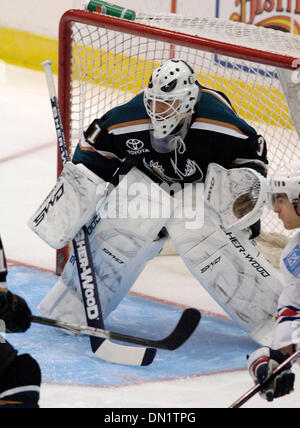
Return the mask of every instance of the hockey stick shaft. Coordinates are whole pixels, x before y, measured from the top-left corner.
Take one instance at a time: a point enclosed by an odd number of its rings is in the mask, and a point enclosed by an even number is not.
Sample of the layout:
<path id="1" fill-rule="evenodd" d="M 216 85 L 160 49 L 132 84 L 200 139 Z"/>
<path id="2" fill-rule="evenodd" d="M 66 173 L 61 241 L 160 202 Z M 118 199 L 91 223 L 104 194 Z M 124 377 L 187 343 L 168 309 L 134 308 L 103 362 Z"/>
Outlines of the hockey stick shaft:
<path id="1" fill-rule="evenodd" d="M 199 311 L 192 309 L 186 309 L 183 313 L 172 333 L 165 338 L 160 340 L 153 340 L 124 334 L 102 329 L 88 327 L 86 326 L 79 326 L 69 323 L 42 317 L 34 316 L 30 317 L 34 323 L 41 324 L 66 330 L 73 334 L 82 335 L 87 335 L 104 339 L 112 339 L 117 341 L 126 342 L 133 344 L 167 350 L 175 350 L 185 342 L 189 338 L 196 328 L 201 318 Z"/>
<path id="2" fill-rule="evenodd" d="M 48 90 L 51 104 L 53 117 L 55 125 L 57 137 L 61 158 L 63 165 L 69 160 L 69 158 L 65 136 L 62 123 L 58 101 L 56 94 L 56 91 L 52 71 L 52 61 L 48 60 L 41 63 L 44 69 L 45 73 Z"/>
<path id="3" fill-rule="evenodd" d="M 267 381 L 261 384 L 258 384 L 253 387 L 237 400 L 228 408 L 239 408 L 260 391 L 271 382 L 272 382 L 277 375 L 282 371 L 283 371 L 288 364 L 294 359 L 298 357 L 300 354 L 300 350 L 298 350 L 291 355 L 282 363 L 274 369 L 271 376 L 267 380 Z"/>

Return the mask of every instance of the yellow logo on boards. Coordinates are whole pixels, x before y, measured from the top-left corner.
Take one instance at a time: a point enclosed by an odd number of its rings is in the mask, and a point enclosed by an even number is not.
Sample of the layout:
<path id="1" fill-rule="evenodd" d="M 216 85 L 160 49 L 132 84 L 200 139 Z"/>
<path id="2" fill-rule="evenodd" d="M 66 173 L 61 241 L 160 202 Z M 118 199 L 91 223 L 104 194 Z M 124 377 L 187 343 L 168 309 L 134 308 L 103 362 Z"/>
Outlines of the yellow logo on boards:
<path id="1" fill-rule="evenodd" d="M 300 23 L 299 19 L 300 15 L 300 0 L 231 0 L 231 3 L 227 0 L 217 0 L 219 11 L 219 17 L 249 24 L 254 24 L 258 26 L 262 26 L 279 30 L 286 32 L 291 32 L 298 35 L 300 34 Z"/>

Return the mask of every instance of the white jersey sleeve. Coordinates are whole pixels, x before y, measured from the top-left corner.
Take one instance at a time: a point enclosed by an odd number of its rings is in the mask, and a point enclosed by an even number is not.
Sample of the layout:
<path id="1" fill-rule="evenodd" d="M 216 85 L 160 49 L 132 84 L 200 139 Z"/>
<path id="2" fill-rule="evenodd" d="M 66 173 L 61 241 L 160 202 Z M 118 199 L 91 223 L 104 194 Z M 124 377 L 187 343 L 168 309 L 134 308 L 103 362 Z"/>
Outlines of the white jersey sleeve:
<path id="1" fill-rule="evenodd" d="M 275 350 L 289 345 L 294 344 L 300 347 L 300 232 L 298 232 L 291 240 L 285 248 L 282 255 L 280 268 L 284 278 L 284 288 L 279 299 L 275 333 L 272 346 Z"/>

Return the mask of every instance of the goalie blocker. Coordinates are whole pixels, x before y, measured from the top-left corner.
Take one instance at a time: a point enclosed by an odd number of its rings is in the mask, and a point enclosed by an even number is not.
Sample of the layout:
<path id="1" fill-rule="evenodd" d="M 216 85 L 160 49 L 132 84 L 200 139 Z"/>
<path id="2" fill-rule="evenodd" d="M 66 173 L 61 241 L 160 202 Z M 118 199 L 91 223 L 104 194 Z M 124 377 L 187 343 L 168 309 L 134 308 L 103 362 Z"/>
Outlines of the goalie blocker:
<path id="1" fill-rule="evenodd" d="M 95 212 L 97 203 L 103 198 L 106 192 L 106 182 L 91 171 L 82 164 L 75 165 L 71 162 L 67 162 L 65 165 L 57 183 L 31 218 L 28 223 L 29 227 L 43 240 L 49 245 L 56 249 L 62 248 L 70 243 L 77 233 L 91 218 Z"/>

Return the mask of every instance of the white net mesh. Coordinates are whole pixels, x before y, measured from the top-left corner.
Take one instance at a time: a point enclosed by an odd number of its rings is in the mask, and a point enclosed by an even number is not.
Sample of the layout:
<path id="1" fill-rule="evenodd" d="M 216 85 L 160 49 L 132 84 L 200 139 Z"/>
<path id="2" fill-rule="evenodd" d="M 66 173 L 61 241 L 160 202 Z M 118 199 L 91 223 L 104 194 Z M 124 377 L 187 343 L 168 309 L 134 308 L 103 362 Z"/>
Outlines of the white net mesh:
<path id="1" fill-rule="evenodd" d="M 260 26 L 248 25 L 248 24 L 211 17 L 206 18 L 182 16 L 174 14 L 165 15 L 163 14 L 138 14 L 135 20 L 146 25 L 168 29 L 198 36 L 209 39 L 254 49 L 276 54 L 298 58 L 300 47 L 300 38 L 289 33 L 285 33 Z"/>
<path id="2" fill-rule="evenodd" d="M 279 165 L 300 157 L 297 134 L 274 67 L 201 50 L 177 45 L 171 39 L 170 44 L 140 36 L 136 37 L 123 31 L 115 31 L 95 26 L 73 23 L 72 28 L 71 97 L 71 143 L 73 151 L 80 135 L 96 117 L 100 117 L 108 110 L 129 100 L 146 86 L 153 69 L 166 59 L 174 57 L 187 61 L 195 71 L 198 79 L 202 85 L 224 92 L 232 102 L 238 114 L 256 129 L 258 133 L 264 136 L 268 145 L 268 154 L 271 172 Z M 142 23 L 175 31 L 192 34 L 211 39 L 297 58 L 300 51 L 300 37 L 273 30 L 213 18 L 208 19 L 180 17 L 175 15 L 159 15 L 155 16 L 138 15 L 137 20 Z M 274 214 L 266 209 L 262 219 L 263 229 L 268 232 L 286 233 Z"/>

